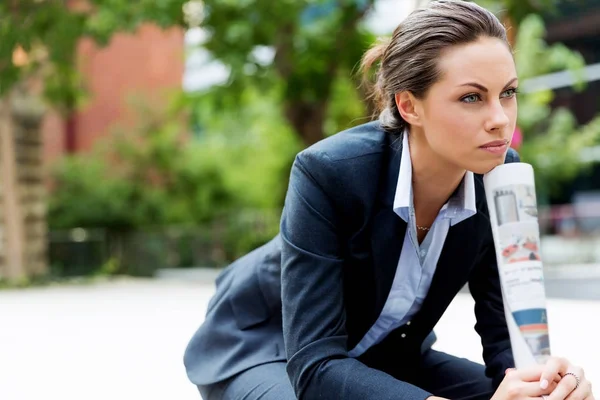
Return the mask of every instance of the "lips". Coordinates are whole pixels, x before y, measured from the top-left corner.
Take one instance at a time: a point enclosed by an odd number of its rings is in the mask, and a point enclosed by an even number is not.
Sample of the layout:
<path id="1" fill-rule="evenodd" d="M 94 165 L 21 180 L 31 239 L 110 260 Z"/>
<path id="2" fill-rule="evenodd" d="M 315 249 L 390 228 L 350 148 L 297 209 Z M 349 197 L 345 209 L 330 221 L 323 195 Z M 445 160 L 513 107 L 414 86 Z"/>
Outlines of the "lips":
<path id="1" fill-rule="evenodd" d="M 499 157 L 505 154 L 507 150 L 509 142 L 508 140 L 496 140 L 487 143 L 479 147 L 481 150 L 488 153 L 493 155 L 495 157 Z"/>
<path id="2" fill-rule="evenodd" d="M 480 147 L 485 149 L 503 147 L 506 146 L 508 144 L 508 140 L 496 140 L 485 144 L 481 146 Z"/>

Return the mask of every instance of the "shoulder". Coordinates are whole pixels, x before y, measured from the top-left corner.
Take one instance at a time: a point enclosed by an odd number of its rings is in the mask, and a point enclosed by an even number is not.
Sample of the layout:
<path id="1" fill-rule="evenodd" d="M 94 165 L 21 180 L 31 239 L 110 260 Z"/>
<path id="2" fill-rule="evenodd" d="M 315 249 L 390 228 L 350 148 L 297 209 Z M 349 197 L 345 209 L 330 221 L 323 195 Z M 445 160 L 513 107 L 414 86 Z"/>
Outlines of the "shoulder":
<path id="1" fill-rule="evenodd" d="M 297 156 L 291 171 L 290 187 L 294 187 L 298 190 L 308 187 L 318 187 L 322 195 L 327 197 L 338 213 L 360 219 L 361 210 L 367 209 L 374 199 L 379 189 L 381 172 L 386 163 L 386 155 L 392 151 L 392 136 L 380 128 L 379 122 L 371 122 L 340 132 L 321 141 L 300 152 Z M 307 197 L 313 192 L 307 192 L 302 194 Z"/>
<path id="2" fill-rule="evenodd" d="M 374 121 L 342 131 L 324 139 L 309 147 L 298 154 L 299 158 L 308 160 L 311 159 L 324 159 L 337 162 L 342 161 L 347 161 L 368 156 L 376 156 L 380 154 L 385 150 L 385 146 L 388 141 L 388 134 L 382 130 L 378 121 Z"/>
<path id="3" fill-rule="evenodd" d="M 505 163 L 509 163 L 520 162 L 520 157 L 517 151 L 511 148 L 509 148 L 505 159 Z"/>
<path id="4" fill-rule="evenodd" d="M 335 134 L 309 147 L 298 154 L 294 163 L 295 167 L 303 170 L 315 181 L 334 197 L 352 196 L 356 192 L 364 193 L 376 190 L 376 185 L 386 155 L 392 148 L 393 137 L 382 129 L 378 121 L 374 121 Z"/>

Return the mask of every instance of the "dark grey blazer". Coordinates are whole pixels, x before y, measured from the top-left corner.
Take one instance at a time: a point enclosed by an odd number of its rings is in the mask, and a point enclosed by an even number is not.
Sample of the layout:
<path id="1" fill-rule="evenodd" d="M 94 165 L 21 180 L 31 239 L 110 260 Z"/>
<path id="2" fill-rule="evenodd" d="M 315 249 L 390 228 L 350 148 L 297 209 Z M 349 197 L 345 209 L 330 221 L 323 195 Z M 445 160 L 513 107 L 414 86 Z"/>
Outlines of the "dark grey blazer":
<path id="1" fill-rule="evenodd" d="M 356 345 L 378 317 L 387 299 L 396 270 L 407 225 L 392 209 L 399 169 L 402 143 L 399 136 L 384 132 L 376 121 L 345 131 L 321 141 L 300 153 L 293 164 L 279 235 L 270 242 L 241 258 L 224 270 L 217 280 L 217 290 L 208 307 L 205 321 L 192 338 L 186 350 L 184 360 L 189 378 L 196 385 L 206 385 L 221 381 L 254 366 L 273 361 L 288 361 L 288 374 L 299 399 L 335 398 L 372 400 L 421 397 L 423 392 L 393 377 L 406 375 L 419 359 L 420 354 L 434 342 L 433 328 L 459 290 L 467 283 L 476 303 L 477 331 L 481 337 L 487 374 L 498 384 L 513 362 L 504 313 L 491 230 L 481 175 L 474 176 L 478 214 L 450 228 L 428 295 L 409 326 L 401 326 L 357 359 L 349 358 L 347 352 Z M 517 153 L 510 149 L 505 162 L 519 162 Z"/>

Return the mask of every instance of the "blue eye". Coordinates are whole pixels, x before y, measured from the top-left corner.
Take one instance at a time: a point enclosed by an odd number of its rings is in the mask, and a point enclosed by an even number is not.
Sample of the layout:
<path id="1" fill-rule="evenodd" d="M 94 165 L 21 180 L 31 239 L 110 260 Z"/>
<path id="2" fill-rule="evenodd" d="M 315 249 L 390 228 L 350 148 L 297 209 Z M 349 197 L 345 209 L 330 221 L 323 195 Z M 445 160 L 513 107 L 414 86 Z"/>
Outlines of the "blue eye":
<path id="1" fill-rule="evenodd" d="M 516 88 L 511 88 L 502 93 L 501 97 L 504 98 L 511 98 L 515 96 L 518 92 L 518 89 Z"/>
<path id="2" fill-rule="evenodd" d="M 468 95 L 462 98 L 461 101 L 465 103 L 474 103 L 480 100 L 480 96 L 477 94 L 470 94 L 472 95 Z"/>

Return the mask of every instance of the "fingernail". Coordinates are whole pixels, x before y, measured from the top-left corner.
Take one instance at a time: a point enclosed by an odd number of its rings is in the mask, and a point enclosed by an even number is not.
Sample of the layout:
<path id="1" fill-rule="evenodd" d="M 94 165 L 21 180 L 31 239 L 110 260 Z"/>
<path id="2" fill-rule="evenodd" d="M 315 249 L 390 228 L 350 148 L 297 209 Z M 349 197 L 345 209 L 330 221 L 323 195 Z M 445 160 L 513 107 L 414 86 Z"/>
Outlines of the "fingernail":
<path id="1" fill-rule="evenodd" d="M 549 384 L 548 380 L 545 379 L 540 382 L 540 388 L 543 389 L 547 389 Z"/>

